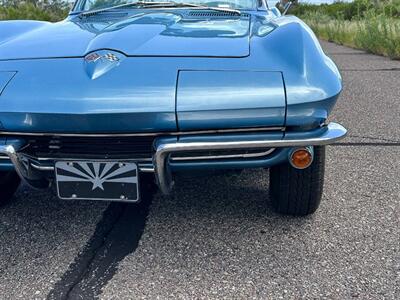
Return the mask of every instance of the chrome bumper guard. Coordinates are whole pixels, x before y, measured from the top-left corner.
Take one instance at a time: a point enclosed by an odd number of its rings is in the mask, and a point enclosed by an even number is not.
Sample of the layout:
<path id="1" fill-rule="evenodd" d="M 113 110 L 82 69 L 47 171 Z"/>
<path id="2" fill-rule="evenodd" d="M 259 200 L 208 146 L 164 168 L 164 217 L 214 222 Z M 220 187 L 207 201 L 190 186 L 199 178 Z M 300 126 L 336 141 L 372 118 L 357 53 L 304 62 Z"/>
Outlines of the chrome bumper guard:
<path id="1" fill-rule="evenodd" d="M 335 142 L 345 137 L 347 130 L 342 126 L 336 123 L 331 123 L 322 127 L 306 133 L 298 132 L 286 132 L 284 138 L 280 140 L 260 140 L 259 138 L 254 140 L 232 141 L 210 141 L 194 142 L 172 141 L 169 139 L 158 138 L 155 142 L 155 152 L 153 156 L 153 163 L 156 180 L 160 189 L 163 194 L 169 194 L 173 186 L 173 180 L 169 162 L 171 154 L 177 154 L 185 152 L 219 150 L 235 150 L 276 148 L 327 145 Z M 0 139 L 0 153 L 9 157 L 14 166 L 16 171 L 23 180 L 33 187 L 38 188 L 45 188 L 49 186 L 49 181 L 43 176 L 42 171 L 37 168 L 33 167 L 17 153 L 25 146 L 24 140 L 8 138 L 6 141 Z M 152 171 L 151 165 L 141 171 Z"/>
<path id="2" fill-rule="evenodd" d="M 292 147 L 311 146 L 326 145 L 331 144 L 345 137 L 348 131 L 339 124 L 333 122 L 309 133 L 308 137 L 301 137 L 301 132 L 299 135 L 293 134 L 286 134 L 284 138 L 280 140 L 263 140 L 218 142 L 214 141 L 208 142 L 164 142 L 160 139 L 155 145 L 156 150 L 153 159 L 153 163 L 155 170 L 156 178 L 159 188 L 163 194 L 168 194 L 172 191 L 173 183 L 172 175 L 169 164 L 169 158 L 171 154 L 175 154 L 183 152 L 200 151 L 238 149 L 256 149 Z"/>
<path id="3" fill-rule="evenodd" d="M 19 176 L 32 187 L 40 189 L 49 187 L 49 181 L 43 178 L 40 172 L 35 171 L 30 168 L 25 160 L 21 159 L 18 155 L 18 151 L 22 149 L 24 145 L 24 141 L 17 139 L 8 139 L 6 144 L 2 145 L 0 143 L 0 154 L 3 154 L 9 157 L 9 158 L 13 164 L 16 171 Z"/>

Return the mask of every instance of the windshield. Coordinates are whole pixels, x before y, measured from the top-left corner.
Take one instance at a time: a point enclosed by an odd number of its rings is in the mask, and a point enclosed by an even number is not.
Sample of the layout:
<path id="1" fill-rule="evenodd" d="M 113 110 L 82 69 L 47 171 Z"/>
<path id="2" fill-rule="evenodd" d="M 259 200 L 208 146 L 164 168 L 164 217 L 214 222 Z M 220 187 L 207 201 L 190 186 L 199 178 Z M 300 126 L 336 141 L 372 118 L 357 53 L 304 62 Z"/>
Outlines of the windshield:
<path id="1" fill-rule="evenodd" d="M 254 9 L 256 4 L 256 0 L 187 0 L 176 0 L 175 3 L 187 3 L 213 7 L 223 8 L 240 9 Z M 142 1 L 134 0 L 82 0 L 77 3 L 75 10 L 78 11 L 85 11 L 92 10 L 101 9 L 124 4 L 129 3 L 136 3 Z M 169 0 L 144 0 L 147 2 L 164 2 Z"/>

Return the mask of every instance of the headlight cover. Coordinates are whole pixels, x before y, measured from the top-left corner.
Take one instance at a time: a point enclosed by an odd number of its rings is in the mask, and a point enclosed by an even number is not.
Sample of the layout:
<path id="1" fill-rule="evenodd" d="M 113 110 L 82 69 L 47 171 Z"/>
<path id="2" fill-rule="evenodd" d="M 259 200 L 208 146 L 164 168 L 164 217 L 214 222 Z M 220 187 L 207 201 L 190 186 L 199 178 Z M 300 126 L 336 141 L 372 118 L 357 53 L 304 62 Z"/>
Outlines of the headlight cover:
<path id="1" fill-rule="evenodd" d="M 1 96 L 6 87 L 16 74 L 18 72 L 0 71 L 0 96 Z"/>

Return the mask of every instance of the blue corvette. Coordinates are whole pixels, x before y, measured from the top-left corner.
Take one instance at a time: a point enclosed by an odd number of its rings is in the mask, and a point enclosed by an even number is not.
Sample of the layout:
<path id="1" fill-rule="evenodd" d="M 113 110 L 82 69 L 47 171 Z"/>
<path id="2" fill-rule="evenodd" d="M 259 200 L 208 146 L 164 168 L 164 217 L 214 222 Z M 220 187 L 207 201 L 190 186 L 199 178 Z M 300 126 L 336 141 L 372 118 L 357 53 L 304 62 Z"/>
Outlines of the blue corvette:
<path id="1" fill-rule="evenodd" d="M 145 191 L 141 187 L 141 179 L 152 173 L 161 192 L 168 195 L 172 190 L 174 174 L 183 171 L 195 172 L 206 169 L 222 169 L 269 168 L 271 199 L 276 210 L 282 214 L 305 215 L 315 212 L 321 200 L 324 177 L 325 146 L 344 137 L 347 130 L 337 123 L 328 123 L 327 119 L 337 100 L 342 88 L 341 76 L 335 64 L 324 53 L 311 29 L 296 17 L 283 15 L 275 8 L 270 9 L 264 0 L 197 0 L 165 2 L 118 0 L 78 0 L 66 20 L 56 23 L 33 21 L 0 21 L 0 205 L 11 199 L 21 180 L 33 187 L 43 189 L 54 185 L 60 199 L 78 199 L 138 202 Z"/>

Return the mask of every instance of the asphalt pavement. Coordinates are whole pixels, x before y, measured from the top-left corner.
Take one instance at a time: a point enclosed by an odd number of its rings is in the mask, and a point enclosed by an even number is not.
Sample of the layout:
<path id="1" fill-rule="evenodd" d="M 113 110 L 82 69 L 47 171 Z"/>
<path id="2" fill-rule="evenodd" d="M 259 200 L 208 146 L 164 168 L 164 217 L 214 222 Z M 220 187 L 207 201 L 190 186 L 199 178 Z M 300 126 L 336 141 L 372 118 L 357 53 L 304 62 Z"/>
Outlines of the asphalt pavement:
<path id="1" fill-rule="evenodd" d="M 151 186 L 142 187 L 148 190 L 148 195 L 140 206 L 100 202 L 67 202 L 59 200 L 48 192 L 35 191 L 22 185 L 13 202 L 0 210 L 0 299 L 90 299 L 95 297 L 103 299 L 222 299 L 400 299 L 400 62 L 324 42 L 323 47 L 341 68 L 344 81 L 344 91 L 331 118 L 345 125 L 349 130 L 349 136 L 338 144 L 328 147 L 327 154 L 326 180 L 322 204 L 315 215 L 304 218 L 285 217 L 274 213 L 268 202 L 268 172 L 264 170 L 249 170 L 240 174 L 182 175 L 177 178 L 177 187 L 172 196 L 163 197 Z"/>

